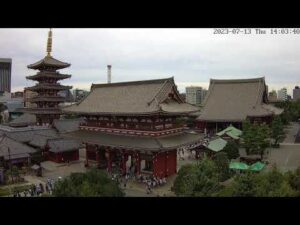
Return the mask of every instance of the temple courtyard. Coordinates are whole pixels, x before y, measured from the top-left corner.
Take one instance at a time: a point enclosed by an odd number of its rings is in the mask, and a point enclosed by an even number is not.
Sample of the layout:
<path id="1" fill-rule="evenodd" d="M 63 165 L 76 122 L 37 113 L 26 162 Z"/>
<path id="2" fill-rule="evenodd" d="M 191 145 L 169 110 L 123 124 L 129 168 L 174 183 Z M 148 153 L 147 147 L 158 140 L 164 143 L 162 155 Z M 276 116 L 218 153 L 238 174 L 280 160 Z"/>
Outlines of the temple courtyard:
<path id="1" fill-rule="evenodd" d="M 279 169 L 283 171 L 294 170 L 299 166 L 300 156 L 300 144 L 293 143 L 296 134 L 300 126 L 300 124 L 296 123 L 291 123 L 291 125 L 286 128 L 286 137 L 284 141 L 280 144 L 280 148 L 269 148 L 267 153 L 266 158 L 269 163 L 266 169 L 270 169 L 272 165 L 276 164 Z M 69 163 L 57 163 L 49 161 L 46 161 L 41 164 L 43 169 L 43 176 L 39 177 L 32 175 L 27 175 L 24 177 L 28 184 L 36 184 L 41 183 L 45 184 L 47 177 L 51 179 L 56 180 L 60 177 L 64 178 L 74 172 L 85 172 L 86 170 L 84 165 L 85 159 L 85 149 L 80 149 L 79 154 L 79 160 Z M 146 188 L 145 184 L 137 182 L 133 180 L 129 180 L 125 188 L 123 183 L 119 184 L 124 191 L 127 197 L 151 197 L 166 196 L 170 197 L 176 195 L 170 190 L 176 177 L 176 175 L 168 177 L 167 182 L 165 185 L 152 189 L 152 193 L 148 194 L 146 192 Z M 189 151 L 185 151 L 183 157 L 178 157 L 177 162 L 177 171 L 184 165 L 197 162 L 194 158 Z M 245 154 L 242 148 L 240 151 L 241 155 Z"/>

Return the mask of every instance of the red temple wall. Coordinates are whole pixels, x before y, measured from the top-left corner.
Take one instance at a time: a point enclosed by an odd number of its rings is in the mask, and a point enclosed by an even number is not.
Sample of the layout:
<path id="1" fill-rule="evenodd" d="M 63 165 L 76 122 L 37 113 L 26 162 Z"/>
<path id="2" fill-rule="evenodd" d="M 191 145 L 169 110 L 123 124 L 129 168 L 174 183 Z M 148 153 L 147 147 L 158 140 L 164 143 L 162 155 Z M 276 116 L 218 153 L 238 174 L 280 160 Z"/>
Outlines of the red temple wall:
<path id="1" fill-rule="evenodd" d="M 60 163 L 68 161 L 75 161 L 79 160 L 79 150 L 75 150 L 73 151 L 65 152 L 61 152 L 57 153 L 49 152 L 48 157 L 48 159 L 57 163 Z"/>
<path id="2" fill-rule="evenodd" d="M 172 175 L 176 173 L 177 171 L 177 151 L 175 150 L 171 150 L 173 151 L 163 152 L 158 153 L 154 156 L 153 163 L 153 174 L 154 176 L 162 178 L 163 177 Z"/>

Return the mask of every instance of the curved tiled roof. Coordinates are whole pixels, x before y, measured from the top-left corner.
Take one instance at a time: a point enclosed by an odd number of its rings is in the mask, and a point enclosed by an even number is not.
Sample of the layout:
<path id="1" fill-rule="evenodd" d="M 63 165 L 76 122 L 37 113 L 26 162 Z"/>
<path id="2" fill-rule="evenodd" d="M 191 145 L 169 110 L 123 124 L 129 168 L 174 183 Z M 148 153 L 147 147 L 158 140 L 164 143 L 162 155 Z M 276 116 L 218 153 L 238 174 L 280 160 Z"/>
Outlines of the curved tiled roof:
<path id="1" fill-rule="evenodd" d="M 198 111 L 198 108 L 184 102 L 181 98 L 177 90 L 173 77 L 172 78 L 153 80 L 105 84 L 93 84 L 90 93 L 87 97 L 77 104 L 67 107 L 63 109 L 64 112 L 95 115 L 108 114 L 117 114 L 121 115 L 128 114 L 141 114 L 168 113 L 184 113 Z"/>
<path id="2" fill-rule="evenodd" d="M 45 67 L 53 67 L 59 69 L 61 69 L 69 67 L 71 64 L 60 61 L 50 56 L 46 56 L 41 60 L 35 63 L 28 65 L 27 67 L 31 69 L 39 69 Z"/>
<path id="3" fill-rule="evenodd" d="M 144 137 L 123 135 L 111 134 L 106 133 L 102 132 L 98 132 L 90 131 L 80 130 L 78 131 L 72 132 L 64 134 L 64 136 L 76 139 L 80 141 L 90 143 L 97 144 L 105 146 L 121 148 L 129 149 L 133 149 L 141 151 L 161 151 L 179 148 L 182 147 L 198 143 L 202 140 L 203 136 L 199 134 L 184 133 L 180 133 L 166 136 L 158 137 Z"/>
<path id="4" fill-rule="evenodd" d="M 3 136 L 0 136 L 0 147 L 1 145 L 0 152 L 0 157 L 5 157 L 5 159 L 12 158 L 10 159 L 23 158 L 30 156 L 27 154 L 35 153 L 36 151 L 35 149 L 30 147 L 11 138 L 5 135 L 1 135 Z M 8 149 L 9 147 L 10 152 L 9 154 Z"/>
<path id="5" fill-rule="evenodd" d="M 203 104 L 203 108 L 200 115 L 196 120 L 204 121 L 221 122 L 223 121 L 238 122 L 245 120 L 249 116 L 265 116 L 281 113 L 276 107 L 272 107 L 267 104 L 267 98 L 265 81 L 264 76 L 260 78 L 249 79 L 227 80 L 219 80 L 211 79 L 208 93 L 205 99 Z"/>

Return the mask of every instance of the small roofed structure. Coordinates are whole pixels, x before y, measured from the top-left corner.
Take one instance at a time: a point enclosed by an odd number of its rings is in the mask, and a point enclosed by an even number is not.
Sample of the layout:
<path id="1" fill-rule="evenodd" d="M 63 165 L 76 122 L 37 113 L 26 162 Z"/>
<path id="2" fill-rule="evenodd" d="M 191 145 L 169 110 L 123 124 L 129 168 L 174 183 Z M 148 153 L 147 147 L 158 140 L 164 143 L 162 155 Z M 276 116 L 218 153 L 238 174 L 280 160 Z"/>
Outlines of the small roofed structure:
<path id="1" fill-rule="evenodd" d="M 242 131 L 238 129 L 231 125 L 229 126 L 225 129 L 217 133 L 216 135 L 223 138 L 224 139 L 228 139 L 239 140 L 240 136 L 242 135 Z"/>
<path id="2" fill-rule="evenodd" d="M 264 169 L 266 165 L 264 163 L 260 162 L 257 162 L 255 163 L 250 166 L 249 165 L 249 170 L 254 171 L 260 171 Z"/>
<path id="3" fill-rule="evenodd" d="M 58 139 L 52 139 L 48 140 L 47 144 L 48 148 L 48 159 L 57 163 L 75 161 L 79 160 L 79 149 L 81 145 L 81 143 L 77 140 L 71 139 L 62 138 Z"/>
<path id="4" fill-rule="evenodd" d="M 249 168 L 249 167 L 246 163 L 240 162 L 232 162 L 229 164 L 229 168 L 231 169 L 238 170 L 248 170 Z"/>
<path id="5" fill-rule="evenodd" d="M 28 165 L 30 162 L 31 154 L 35 153 L 36 151 L 35 149 L 28 146 L 13 139 L 9 137 L 5 134 L 3 134 L 0 138 L 0 159 L 6 163 L 6 164 L 11 163 L 9 164 L 22 165 Z"/>
<path id="6" fill-rule="evenodd" d="M 215 152 L 218 152 L 224 149 L 224 148 L 227 144 L 227 141 L 221 138 L 216 138 L 218 139 L 215 139 L 211 141 L 210 140 L 207 146 L 208 149 Z"/>
<path id="7" fill-rule="evenodd" d="M 265 77 L 260 78 L 228 80 L 221 80 L 211 79 L 209 89 L 203 104 L 200 116 L 197 119 L 197 128 L 203 131 L 205 128 L 210 131 L 217 133 L 219 130 L 224 128 L 231 124 L 237 128 L 242 129 L 242 122 L 248 118 L 249 118 L 251 122 L 263 122 L 270 123 L 274 115 L 280 115 L 284 110 L 268 104 L 268 99 L 266 90 Z"/>

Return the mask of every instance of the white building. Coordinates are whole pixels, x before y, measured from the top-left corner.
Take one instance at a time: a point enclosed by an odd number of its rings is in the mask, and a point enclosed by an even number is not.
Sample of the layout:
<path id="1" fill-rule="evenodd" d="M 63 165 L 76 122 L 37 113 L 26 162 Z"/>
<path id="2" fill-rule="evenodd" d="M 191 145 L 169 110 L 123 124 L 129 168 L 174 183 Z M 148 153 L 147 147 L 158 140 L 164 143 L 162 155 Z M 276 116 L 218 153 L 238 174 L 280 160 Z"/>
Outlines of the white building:
<path id="1" fill-rule="evenodd" d="M 203 87 L 195 86 L 189 86 L 191 87 L 186 87 L 186 102 L 190 104 L 198 106 L 201 105 L 204 99 L 207 92 L 208 91 L 202 88 Z"/>
<path id="2" fill-rule="evenodd" d="M 285 101 L 287 100 L 287 89 L 285 88 L 281 88 L 283 89 L 278 90 L 278 92 L 277 96 L 278 100 Z"/>

